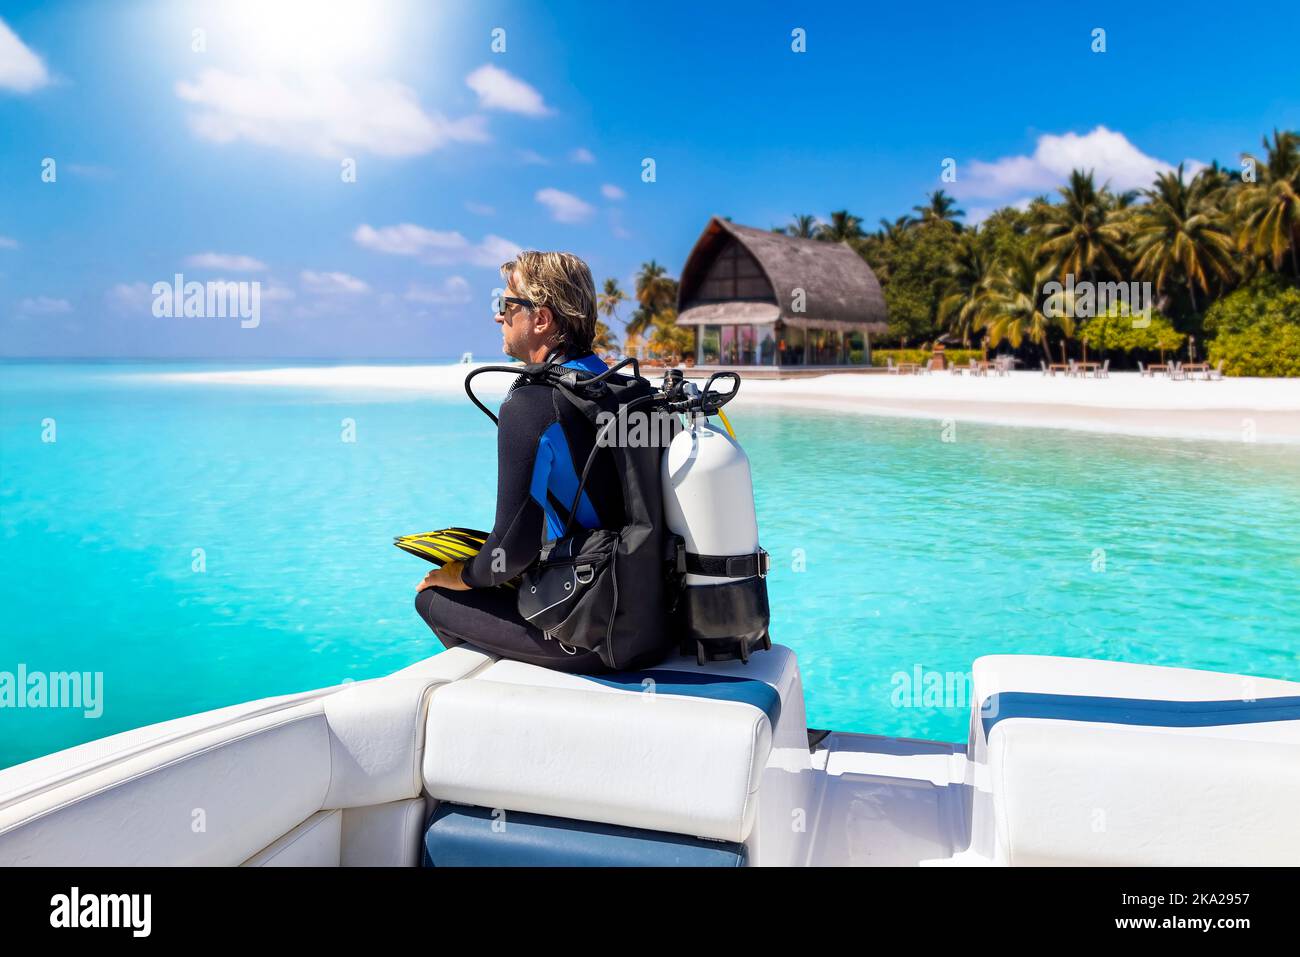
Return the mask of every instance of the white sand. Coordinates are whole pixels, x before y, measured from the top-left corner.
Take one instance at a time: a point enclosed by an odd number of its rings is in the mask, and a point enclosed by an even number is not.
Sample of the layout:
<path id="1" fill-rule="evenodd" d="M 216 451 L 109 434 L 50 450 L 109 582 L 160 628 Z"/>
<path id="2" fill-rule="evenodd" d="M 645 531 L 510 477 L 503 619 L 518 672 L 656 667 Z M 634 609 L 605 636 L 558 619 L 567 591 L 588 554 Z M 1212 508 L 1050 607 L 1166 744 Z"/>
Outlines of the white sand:
<path id="1" fill-rule="evenodd" d="M 835 374 L 811 378 L 776 380 L 747 379 L 736 405 L 776 404 L 841 412 L 1066 429 L 1148 436 L 1300 444 L 1300 379 L 1173 380 L 1141 377 L 1135 373 L 1112 373 L 1109 379 L 1081 379 L 1019 371 L 1005 377 L 954 376 L 947 372 L 924 375 Z M 153 377 L 172 381 L 307 388 L 383 390 L 463 394 L 464 375 L 472 366 L 455 364 L 435 366 L 342 366 L 161 374 Z M 484 396 L 502 395 L 511 381 L 507 374 L 485 374 L 475 381 L 476 392 Z"/>
<path id="2" fill-rule="evenodd" d="M 1105 432 L 1142 436 L 1300 444 L 1300 379 L 1237 378 L 1209 381 L 1143 377 L 1135 373 L 1112 373 L 1109 379 L 1046 377 L 1036 372 L 1016 372 L 1004 377 L 972 377 L 945 372 L 922 375 L 831 375 L 806 379 L 745 381 L 738 403 L 775 403 L 844 412 Z"/>

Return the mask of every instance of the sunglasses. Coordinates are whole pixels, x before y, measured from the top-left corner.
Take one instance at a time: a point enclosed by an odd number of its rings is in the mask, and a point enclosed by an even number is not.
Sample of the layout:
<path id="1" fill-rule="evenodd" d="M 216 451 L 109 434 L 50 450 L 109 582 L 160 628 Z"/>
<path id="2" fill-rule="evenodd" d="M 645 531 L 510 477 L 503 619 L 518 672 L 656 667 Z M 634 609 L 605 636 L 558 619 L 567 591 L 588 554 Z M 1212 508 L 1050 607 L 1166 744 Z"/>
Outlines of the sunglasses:
<path id="1" fill-rule="evenodd" d="M 508 296 L 503 296 L 499 299 L 501 304 L 499 309 L 498 314 L 504 314 L 508 305 L 516 305 L 527 309 L 535 308 L 536 304 L 531 300 L 524 298 Z"/>

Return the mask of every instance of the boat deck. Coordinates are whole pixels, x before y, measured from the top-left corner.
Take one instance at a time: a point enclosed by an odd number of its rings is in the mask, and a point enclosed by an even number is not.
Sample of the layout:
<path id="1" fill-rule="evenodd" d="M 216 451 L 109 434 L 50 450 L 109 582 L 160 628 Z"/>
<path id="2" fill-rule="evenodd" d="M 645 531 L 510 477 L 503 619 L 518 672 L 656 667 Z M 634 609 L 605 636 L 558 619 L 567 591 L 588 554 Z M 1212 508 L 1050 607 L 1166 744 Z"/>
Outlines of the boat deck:
<path id="1" fill-rule="evenodd" d="M 809 866 L 915 866 L 924 863 L 953 863 L 952 858 L 969 845 L 969 787 L 966 783 L 965 745 L 951 743 L 838 732 L 832 732 L 816 745 L 812 759 L 817 781 Z"/>

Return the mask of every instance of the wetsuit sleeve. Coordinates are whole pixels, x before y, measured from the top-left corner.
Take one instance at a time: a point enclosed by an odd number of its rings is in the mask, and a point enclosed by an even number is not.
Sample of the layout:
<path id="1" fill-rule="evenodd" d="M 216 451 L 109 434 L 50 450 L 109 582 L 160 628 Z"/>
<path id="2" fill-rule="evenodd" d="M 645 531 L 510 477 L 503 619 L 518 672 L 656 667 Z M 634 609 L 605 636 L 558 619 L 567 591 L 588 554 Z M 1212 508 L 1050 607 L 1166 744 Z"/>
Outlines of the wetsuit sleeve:
<path id="1" fill-rule="evenodd" d="M 515 390 L 501 407 L 498 425 L 498 472 L 496 514 L 493 528 L 482 550 L 465 565 L 461 581 L 472 587 L 490 587 L 506 582 L 521 573 L 536 557 L 540 549 L 545 519 L 544 509 L 530 493 L 542 435 L 555 419 L 551 388 L 529 386 Z M 540 454 L 551 454 L 548 446 Z"/>

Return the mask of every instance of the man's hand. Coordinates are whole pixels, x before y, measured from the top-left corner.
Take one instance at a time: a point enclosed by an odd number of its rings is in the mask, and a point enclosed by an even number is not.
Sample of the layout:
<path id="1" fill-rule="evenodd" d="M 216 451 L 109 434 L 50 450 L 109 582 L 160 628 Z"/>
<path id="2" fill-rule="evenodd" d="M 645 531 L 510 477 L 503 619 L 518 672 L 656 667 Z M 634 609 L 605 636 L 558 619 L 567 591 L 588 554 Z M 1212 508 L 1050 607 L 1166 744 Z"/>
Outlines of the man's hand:
<path id="1" fill-rule="evenodd" d="M 428 573 L 417 586 L 417 593 L 431 587 L 437 587 L 455 591 L 469 590 L 470 586 L 464 583 L 461 577 L 464 566 L 464 562 L 451 562 Z"/>

